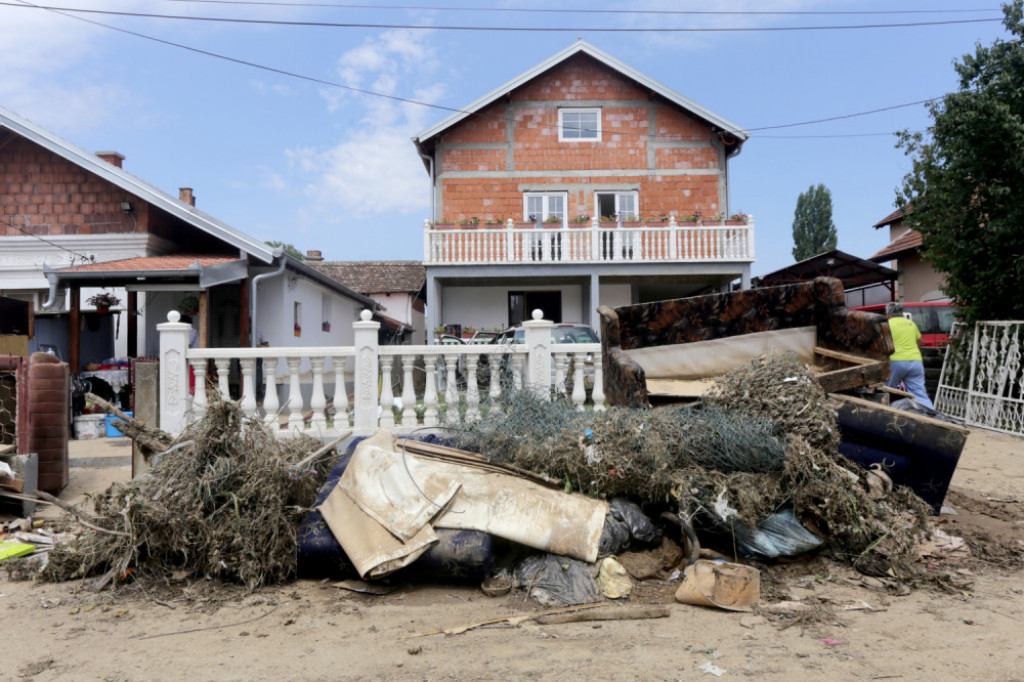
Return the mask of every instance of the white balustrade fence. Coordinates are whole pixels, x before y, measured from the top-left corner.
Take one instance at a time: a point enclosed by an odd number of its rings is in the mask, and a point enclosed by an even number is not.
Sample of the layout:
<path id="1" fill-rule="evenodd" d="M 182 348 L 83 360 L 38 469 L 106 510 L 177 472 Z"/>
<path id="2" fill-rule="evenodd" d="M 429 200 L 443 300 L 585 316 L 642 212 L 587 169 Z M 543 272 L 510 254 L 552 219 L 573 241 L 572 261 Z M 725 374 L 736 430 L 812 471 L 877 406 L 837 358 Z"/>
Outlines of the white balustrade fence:
<path id="1" fill-rule="evenodd" d="M 506 391 L 529 387 L 543 395 L 568 390 L 569 398 L 582 410 L 588 402 L 587 389 L 591 387 L 593 410 L 604 410 L 603 381 L 600 344 L 551 345 L 551 321 L 535 319 L 526 323 L 526 343 L 509 346 L 381 346 L 377 343 L 379 323 L 371 321 L 369 311 L 361 312 L 362 320 L 354 323 L 355 345 L 338 347 L 188 349 L 189 325 L 179 322 L 180 316 L 172 310 L 166 323 L 158 325 L 160 336 L 161 384 L 160 427 L 173 435 L 204 414 L 215 390 L 222 396 L 236 396 L 243 414 L 262 420 L 282 436 L 303 433 L 317 437 L 330 437 L 351 428 L 359 435 L 384 427 L 401 434 L 463 418 L 472 420 L 489 410 L 502 409 L 501 398 Z M 189 393 L 190 373 L 195 377 L 193 396 Z"/>
<path id="2" fill-rule="evenodd" d="M 476 226 L 471 229 L 438 229 L 426 220 L 424 224 L 424 260 L 432 264 L 563 263 L 721 262 L 754 261 L 754 221 L 717 221 L 678 224 L 674 217 L 664 223 L 634 227 L 618 224 L 614 227 L 603 227 L 597 218 L 585 223 L 569 222 L 565 228 L 561 223 L 515 224 L 511 219 L 504 224 Z"/>

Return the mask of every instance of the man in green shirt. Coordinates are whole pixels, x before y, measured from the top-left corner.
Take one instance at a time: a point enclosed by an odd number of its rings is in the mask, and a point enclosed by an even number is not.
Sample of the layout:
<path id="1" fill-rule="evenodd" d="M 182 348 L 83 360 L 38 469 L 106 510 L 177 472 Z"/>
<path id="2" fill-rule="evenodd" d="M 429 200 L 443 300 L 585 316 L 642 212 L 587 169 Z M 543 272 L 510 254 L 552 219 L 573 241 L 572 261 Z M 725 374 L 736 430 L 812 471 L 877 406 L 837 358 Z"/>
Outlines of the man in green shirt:
<path id="1" fill-rule="evenodd" d="M 911 319 L 903 317 L 903 305 L 894 301 L 886 305 L 886 314 L 894 344 L 895 351 L 890 358 L 890 378 L 886 385 L 895 388 L 902 383 L 907 391 L 920 403 L 930 409 L 934 409 L 934 405 L 929 398 L 925 386 L 925 375 L 920 348 L 921 342 L 921 334 L 917 326 Z"/>

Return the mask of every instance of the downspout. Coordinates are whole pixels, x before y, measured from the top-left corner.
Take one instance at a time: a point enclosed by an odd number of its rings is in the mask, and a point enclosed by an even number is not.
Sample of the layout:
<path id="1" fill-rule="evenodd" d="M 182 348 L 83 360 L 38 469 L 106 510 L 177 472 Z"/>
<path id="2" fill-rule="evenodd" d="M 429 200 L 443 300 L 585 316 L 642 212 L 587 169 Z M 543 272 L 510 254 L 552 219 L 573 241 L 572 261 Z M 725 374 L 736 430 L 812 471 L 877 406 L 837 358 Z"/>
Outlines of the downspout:
<path id="1" fill-rule="evenodd" d="M 252 325 L 250 335 L 251 347 L 257 347 L 257 317 L 258 285 L 264 279 L 280 276 L 284 272 L 287 260 L 285 256 L 282 248 L 276 248 L 273 252 L 274 258 L 280 258 L 280 264 L 275 271 L 260 274 L 252 278 L 250 296 L 250 314 L 252 321 Z"/>
<path id="2" fill-rule="evenodd" d="M 432 156 L 425 154 L 422 150 L 418 149 L 419 156 L 428 164 L 430 180 L 430 219 L 432 223 L 435 221 L 435 196 L 436 190 L 435 185 L 434 164 L 434 160 Z"/>
<path id="3" fill-rule="evenodd" d="M 46 278 L 49 283 L 49 289 L 48 298 L 42 304 L 42 309 L 50 309 L 56 304 L 59 281 L 57 274 L 54 272 L 46 271 L 46 267 L 44 267 L 44 273 Z"/>

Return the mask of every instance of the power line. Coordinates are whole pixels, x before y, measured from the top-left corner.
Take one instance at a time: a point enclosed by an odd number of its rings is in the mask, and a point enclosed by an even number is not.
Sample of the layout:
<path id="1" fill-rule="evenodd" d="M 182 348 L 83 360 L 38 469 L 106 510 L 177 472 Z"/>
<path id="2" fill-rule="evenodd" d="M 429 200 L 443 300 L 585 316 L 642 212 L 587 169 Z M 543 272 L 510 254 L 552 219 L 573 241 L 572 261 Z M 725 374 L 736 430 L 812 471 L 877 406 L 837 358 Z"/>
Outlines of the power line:
<path id="1" fill-rule="evenodd" d="M 1001 8 L 981 9 L 936 9 L 914 10 L 828 10 L 806 11 L 734 11 L 712 10 L 615 10 L 600 9 L 462 7 L 402 5 L 377 5 L 341 3 L 284 2 L 247 0 L 167 0 L 171 2 L 251 6 L 269 6 L 284 7 L 392 10 L 450 11 L 486 13 L 535 13 L 633 15 L 736 16 L 794 16 L 825 15 L 890 15 L 913 14 L 939 14 L 1001 12 Z"/>
<path id="2" fill-rule="evenodd" d="M 29 3 L 28 0 L 19 0 L 25 6 L 40 8 L 65 17 L 161 44 L 218 59 L 272 73 L 345 90 L 407 104 L 413 104 L 452 113 L 475 115 L 476 112 L 364 89 L 289 71 L 209 51 L 163 39 L 83 17 L 68 14 L 63 11 Z M 745 129 L 750 132 L 788 128 L 859 117 L 935 101 L 941 97 L 906 103 L 860 112 L 802 122 Z M 649 133 L 636 133 L 625 130 L 616 130 L 615 134 L 622 135 L 643 136 L 653 140 L 659 139 L 656 135 Z M 534 126 L 554 128 L 559 126 L 531 121 Z"/>
<path id="3" fill-rule="evenodd" d="M 8 217 L 7 224 L 11 227 L 19 231 L 28 236 L 33 237 L 51 246 L 55 247 L 82 259 L 85 262 L 95 262 L 95 256 L 87 256 L 69 249 L 55 242 L 48 240 L 37 234 L 28 231 L 13 223 L 12 219 Z"/>
<path id="4" fill-rule="evenodd" d="M 715 27 L 664 27 L 642 28 L 606 27 L 538 27 L 434 25 L 308 21 L 235 18 L 231 17 L 207 17 L 187 15 L 176 15 L 52 6 L 12 2 L 0 2 L 2 6 L 22 8 L 30 7 L 61 13 L 73 13 L 170 20 L 255 25 L 266 25 L 300 27 L 372 29 L 379 30 L 414 30 L 496 32 L 526 32 L 549 33 L 557 32 L 592 33 L 678 33 L 783 32 L 880 29 L 885 28 L 904 28 L 979 23 L 1000 22 L 1001 18 L 958 19 L 952 20 L 865 24 L 809 26 Z"/>

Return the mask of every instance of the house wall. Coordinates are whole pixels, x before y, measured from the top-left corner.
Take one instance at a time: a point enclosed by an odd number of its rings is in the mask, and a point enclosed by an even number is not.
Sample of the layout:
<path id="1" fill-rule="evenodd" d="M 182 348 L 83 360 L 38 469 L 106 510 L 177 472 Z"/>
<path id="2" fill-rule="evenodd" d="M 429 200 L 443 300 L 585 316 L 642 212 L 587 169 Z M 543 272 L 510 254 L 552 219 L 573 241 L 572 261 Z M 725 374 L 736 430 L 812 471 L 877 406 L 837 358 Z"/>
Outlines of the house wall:
<path id="1" fill-rule="evenodd" d="M 489 328 L 506 328 L 508 320 L 508 291 L 562 291 L 562 320 L 568 322 L 577 322 L 588 319 L 583 310 L 583 287 L 579 285 L 506 285 L 504 286 L 445 286 L 443 305 L 439 313 L 439 326 L 458 324 L 464 327 L 471 325 L 477 329 Z"/>
<path id="2" fill-rule="evenodd" d="M 949 299 L 941 290 L 945 278 L 935 271 L 927 261 L 923 260 L 917 252 L 900 258 L 898 262 L 900 300 L 908 302 L 924 302 L 944 300 Z"/>
<path id="3" fill-rule="evenodd" d="M 563 191 L 568 193 L 567 216 L 595 215 L 595 191 L 639 191 L 639 210 L 643 216 L 674 215 L 680 217 L 700 212 L 707 217 L 728 211 L 725 149 L 710 126 L 693 118 L 585 55 L 577 55 L 512 93 L 507 101 L 495 104 L 458 124 L 442 136 L 436 151 L 438 220 L 449 222 L 474 217 L 524 219 L 523 194 L 528 191 Z M 600 142 L 558 142 L 558 109 L 565 107 L 601 107 L 602 135 Z"/>
<path id="4" fill-rule="evenodd" d="M 613 308 L 638 303 L 634 298 L 632 285 L 627 284 L 603 284 L 599 286 L 599 296 L 601 305 Z"/>
<path id="5" fill-rule="evenodd" d="M 0 224 L 0 235 L 24 235 L 17 227 L 33 234 L 44 235 L 135 233 L 148 231 L 148 213 L 138 199 L 95 175 L 24 138 L 16 137 L 0 151 L 0 213 L 15 226 Z M 120 207 L 120 201 L 129 200 L 139 210 L 132 214 L 125 214 Z"/>

